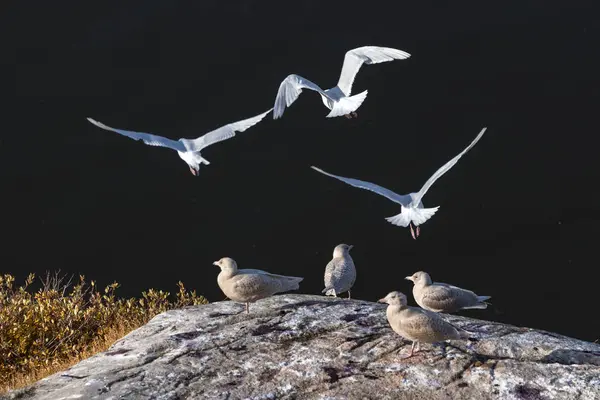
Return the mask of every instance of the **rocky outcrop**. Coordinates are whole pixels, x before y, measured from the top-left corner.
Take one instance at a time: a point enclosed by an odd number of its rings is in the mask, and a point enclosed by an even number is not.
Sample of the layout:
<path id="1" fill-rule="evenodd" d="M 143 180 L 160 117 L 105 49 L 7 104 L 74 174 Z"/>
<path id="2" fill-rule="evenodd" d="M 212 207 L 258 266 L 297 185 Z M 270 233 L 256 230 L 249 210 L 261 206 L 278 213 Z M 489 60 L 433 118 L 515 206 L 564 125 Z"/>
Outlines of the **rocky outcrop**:
<path id="1" fill-rule="evenodd" d="M 409 350 L 410 344 L 391 331 L 385 317 L 385 306 L 371 302 L 304 295 L 280 295 L 252 304 L 249 314 L 244 314 L 244 306 L 230 302 L 222 302 L 170 311 L 157 316 L 143 327 L 131 333 L 104 352 L 81 362 L 68 370 L 40 381 L 28 388 L 10 393 L 6 398 L 50 400 L 73 399 L 388 399 L 516 399 L 520 400 L 575 399 L 600 399 L 600 345 L 577 340 L 551 333 L 451 315 L 444 316 L 449 322 L 476 334 L 476 342 L 454 342 L 441 347 L 422 346 L 425 351 L 410 359 L 401 359 Z"/>

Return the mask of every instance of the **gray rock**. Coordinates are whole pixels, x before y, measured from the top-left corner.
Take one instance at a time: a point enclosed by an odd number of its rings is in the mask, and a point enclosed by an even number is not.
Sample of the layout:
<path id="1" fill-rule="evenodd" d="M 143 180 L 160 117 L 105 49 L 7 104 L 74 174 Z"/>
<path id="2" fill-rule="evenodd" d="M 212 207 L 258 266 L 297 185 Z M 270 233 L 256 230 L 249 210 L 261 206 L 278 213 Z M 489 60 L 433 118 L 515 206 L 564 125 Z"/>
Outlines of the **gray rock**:
<path id="1" fill-rule="evenodd" d="M 9 393 L 4 399 L 92 400 L 97 399 L 354 399 L 500 399 L 530 400 L 567 399 L 600 399 L 600 345 L 573 339 L 552 333 L 451 315 L 442 315 L 447 321 L 476 334 L 476 342 L 454 341 L 444 347 L 423 346 L 423 352 L 410 359 L 401 360 L 398 352 L 406 353 L 411 346 L 391 330 L 385 318 L 385 305 L 363 301 L 294 294 L 276 296 L 256 302 L 248 315 L 242 305 L 230 302 L 220 302 L 170 311 L 156 316 L 146 325 L 117 342 L 106 352 L 94 356 L 61 373 L 48 377 L 27 388 Z"/>

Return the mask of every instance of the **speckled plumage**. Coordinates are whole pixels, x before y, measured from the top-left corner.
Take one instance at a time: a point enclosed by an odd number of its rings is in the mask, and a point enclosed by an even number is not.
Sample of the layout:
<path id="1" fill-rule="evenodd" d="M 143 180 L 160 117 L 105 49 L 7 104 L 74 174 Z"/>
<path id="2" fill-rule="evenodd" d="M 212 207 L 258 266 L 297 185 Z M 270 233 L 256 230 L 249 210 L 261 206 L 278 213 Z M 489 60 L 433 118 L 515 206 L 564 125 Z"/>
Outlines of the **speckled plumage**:
<path id="1" fill-rule="evenodd" d="M 433 283 L 429 275 L 426 272 L 420 271 L 405 279 L 414 281 L 413 294 L 415 300 L 419 306 L 429 311 L 450 313 L 458 311 L 462 309 L 484 309 L 488 307 L 486 302 L 491 296 L 480 296 L 469 290 L 464 289 L 444 283 Z"/>
<path id="2" fill-rule="evenodd" d="M 326 266 L 324 277 L 324 283 L 325 289 L 321 292 L 327 295 L 337 296 L 339 293 L 348 292 L 348 296 L 350 299 L 350 290 L 354 284 L 356 279 L 356 269 L 352 258 L 349 253 L 349 250 L 354 246 L 343 244 L 334 247 L 333 258 Z"/>
<path id="3" fill-rule="evenodd" d="M 248 313 L 249 307 L 249 303 L 268 297 L 280 292 L 284 292 L 299 289 L 299 284 L 304 278 L 272 274 L 262 270 L 252 269 L 238 269 L 237 264 L 233 259 L 226 257 L 213 263 L 222 269 L 217 278 L 218 285 L 226 296 L 230 299 L 236 302 L 246 303 L 246 310 Z"/>
<path id="4" fill-rule="evenodd" d="M 454 339 L 469 338 L 468 332 L 462 330 L 447 322 L 437 314 L 420 308 L 408 306 L 406 297 L 403 293 L 397 292 L 391 292 L 385 298 L 378 300 L 388 304 L 386 312 L 387 319 L 392 329 L 401 336 L 414 342 L 409 356 L 413 355 L 415 344 L 424 343 L 434 343 Z"/>

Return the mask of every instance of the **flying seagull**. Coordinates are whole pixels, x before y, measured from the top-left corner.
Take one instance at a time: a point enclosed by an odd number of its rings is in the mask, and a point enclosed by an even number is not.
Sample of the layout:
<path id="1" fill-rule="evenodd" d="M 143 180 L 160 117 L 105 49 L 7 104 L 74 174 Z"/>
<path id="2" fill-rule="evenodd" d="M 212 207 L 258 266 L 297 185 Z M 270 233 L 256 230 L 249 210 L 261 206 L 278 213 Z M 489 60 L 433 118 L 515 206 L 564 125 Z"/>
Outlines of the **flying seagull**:
<path id="1" fill-rule="evenodd" d="M 187 163 L 192 174 L 198 177 L 198 172 L 201 164 L 210 165 L 209 161 L 201 156 L 200 151 L 213 144 L 234 137 L 237 132 L 242 132 L 261 121 L 272 109 L 256 116 L 243 120 L 225 125 L 196 139 L 182 139 L 174 140 L 153 134 L 131 131 L 118 129 L 110 127 L 91 118 L 86 118 L 89 122 L 103 129 L 115 132 L 136 140 L 141 140 L 146 144 L 152 146 L 166 147 L 177 151 L 180 158 Z"/>
<path id="2" fill-rule="evenodd" d="M 307 79 L 295 74 L 288 75 L 280 85 L 275 102 L 273 116 L 276 120 L 283 115 L 285 108 L 290 106 L 299 96 L 303 89 L 309 89 L 319 93 L 325 106 L 332 111 L 326 117 L 338 117 L 343 115 L 347 118 L 357 117 L 356 110 L 361 106 L 367 95 L 367 90 L 353 96 L 350 95 L 355 77 L 363 64 L 374 64 L 391 61 L 397 59 L 405 59 L 411 57 L 409 53 L 393 48 L 370 46 L 365 46 L 350 50 L 346 52 L 342 69 L 337 86 L 324 90 L 314 83 Z"/>
<path id="3" fill-rule="evenodd" d="M 401 213 L 385 219 L 395 225 L 403 227 L 410 226 L 411 234 L 414 240 L 419 236 L 420 232 L 419 225 L 423 224 L 437 212 L 439 206 L 431 208 L 425 208 L 421 200 L 426 193 L 433 184 L 438 179 L 455 165 L 461 157 L 475 145 L 485 132 L 487 128 L 483 128 L 476 138 L 459 154 L 449 161 L 435 172 L 422 187 L 419 192 L 406 195 L 400 195 L 387 189 L 372 183 L 355 179 L 342 177 L 328 173 L 314 166 L 311 166 L 314 170 L 331 177 L 335 178 L 355 187 L 372 191 L 389 199 L 401 205 Z"/>

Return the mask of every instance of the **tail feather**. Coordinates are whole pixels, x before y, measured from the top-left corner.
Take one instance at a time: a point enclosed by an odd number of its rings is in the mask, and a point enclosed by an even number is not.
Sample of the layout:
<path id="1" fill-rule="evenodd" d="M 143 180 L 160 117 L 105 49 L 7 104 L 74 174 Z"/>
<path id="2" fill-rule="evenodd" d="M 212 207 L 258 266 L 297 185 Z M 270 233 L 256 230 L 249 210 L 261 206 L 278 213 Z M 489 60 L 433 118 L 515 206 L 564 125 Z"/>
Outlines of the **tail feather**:
<path id="1" fill-rule="evenodd" d="M 336 117 L 342 116 L 348 114 L 357 110 L 362 104 L 366 98 L 368 91 L 366 90 L 362 92 L 353 96 L 347 97 L 343 97 L 338 101 L 334 103 L 331 112 L 327 116 L 327 118 Z"/>
<path id="2" fill-rule="evenodd" d="M 407 207 L 401 206 L 401 213 L 391 217 L 386 218 L 386 220 L 394 225 L 404 227 L 408 227 L 409 223 L 412 221 L 415 226 L 419 226 L 428 220 L 436 213 L 439 208 L 439 206 L 432 208 L 421 208 Z"/>
<path id="3" fill-rule="evenodd" d="M 470 306 L 463 307 L 461 308 L 462 310 L 471 309 L 486 309 L 488 305 L 487 303 L 480 303 Z"/>
<path id="4" fill-rule="evenodd" d="M 304 278 L 299 277 L 295 277 L 285 276 L 285 279 L 279 279 L 279 283 L 281 290 L 280 289 L 281 292 L 294 290 L 298 290 L 299 288 L 299 284 Z"/>
<path id="5" fill-rule="evenodd" d="M 491 303 L 485 301 L 491 298 L 491 296 L 477 296 L 478 303 L 474 305 L 461 308 L 464 309 L 486 309 Z"/>

